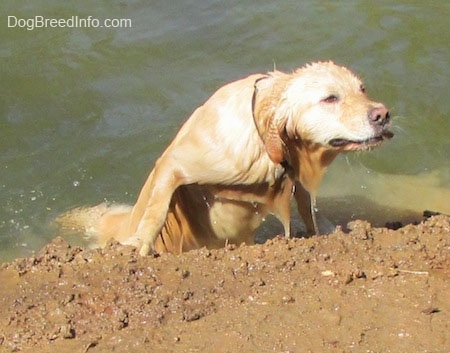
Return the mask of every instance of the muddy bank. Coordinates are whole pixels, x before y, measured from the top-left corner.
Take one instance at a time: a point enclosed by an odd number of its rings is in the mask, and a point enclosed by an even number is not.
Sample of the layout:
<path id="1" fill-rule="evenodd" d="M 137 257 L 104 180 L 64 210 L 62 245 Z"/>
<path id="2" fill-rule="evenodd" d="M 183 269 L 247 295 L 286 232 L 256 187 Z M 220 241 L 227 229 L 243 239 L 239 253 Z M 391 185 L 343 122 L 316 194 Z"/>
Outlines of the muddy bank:
<path id="1" fill-rule="evenodd" d="M 33 257 L 2 264 L 0 271 L 0 352 L 174 352 L 450 352 L 450 216 L 435 216 L 418 225 L 408 225 L 395 231 L 384 228 L 373 228 L 365 221 L 356 221 L 349 224 L 350 232 L 337 231 L 329 235 L 302 239 L 275 238 L 262 245 L 234 247 L 218 250 L 201 249 L 178 256 L 166 254 L 159 257 L 140 258 L 135 250 L 112 242 L 104 249 L 88 250 L 68 245 L 63 239 L 57 238 Z"/>

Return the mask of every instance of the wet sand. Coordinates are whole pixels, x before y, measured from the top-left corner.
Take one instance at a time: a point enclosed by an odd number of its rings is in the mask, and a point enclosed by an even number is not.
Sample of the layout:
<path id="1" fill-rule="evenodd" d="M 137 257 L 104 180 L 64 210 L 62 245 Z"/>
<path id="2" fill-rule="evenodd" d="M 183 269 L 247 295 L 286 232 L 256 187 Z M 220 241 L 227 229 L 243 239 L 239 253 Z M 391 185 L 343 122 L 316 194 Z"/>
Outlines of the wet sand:
<path id="1" fill-rule="evenodd" d="M 232 247 L 216 250 L 201 249 L 177 256 L 166 254 L 156 257 L 140 257 L 134 248 L 111 243 L 104 249 L 87 249 L 72 246 L 60 237 L 55 239 L 34 256 L 3 264 L 0 269 L 0 352 L 212 352 L 450 352 L 450 217 L 441 215 L 433 217 L 417 225 L 410 224 L 396 230 L 372 227 L 367 221 L 353 221 L 348 225 L 349 231 L 337 230 L 331 234 L 306 238 L 274 238 L 261 245 Z"/>

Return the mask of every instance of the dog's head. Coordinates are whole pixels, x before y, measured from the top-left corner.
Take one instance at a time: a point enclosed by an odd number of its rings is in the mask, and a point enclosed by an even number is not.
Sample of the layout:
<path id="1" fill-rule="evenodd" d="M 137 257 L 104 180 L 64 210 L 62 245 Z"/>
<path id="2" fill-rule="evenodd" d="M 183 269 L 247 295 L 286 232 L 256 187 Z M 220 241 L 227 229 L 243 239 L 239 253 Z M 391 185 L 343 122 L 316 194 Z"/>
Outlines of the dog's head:
<path id="1" fill-rule="evenodd" d="M 390 118 L 389 111 L 383 104 L 369 99 L 361 81 L 357 76 L 347 69 L 330 62 L 318 62 L 303 67 L 290 74 L 275 72 L 261 78 L 255 84 L 255 93 L 253 103 L 253 112 L 257 129 L 263 140 L 268 154 L 272 161 L 276 163 L 287 161 L 293 168 L 302 183 L 310 192 L 317 187 L 325 168 L 339 152 L 369 149 L 378 145 L 385 139 L 394 136 L 388 129 Z"/>

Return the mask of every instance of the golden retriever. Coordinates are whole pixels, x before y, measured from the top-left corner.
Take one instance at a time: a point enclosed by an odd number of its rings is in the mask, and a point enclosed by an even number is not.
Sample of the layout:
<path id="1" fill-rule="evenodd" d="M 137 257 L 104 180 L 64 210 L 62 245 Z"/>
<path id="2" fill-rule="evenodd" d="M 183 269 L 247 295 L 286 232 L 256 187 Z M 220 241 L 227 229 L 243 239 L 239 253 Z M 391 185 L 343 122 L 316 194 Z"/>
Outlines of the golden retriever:
<path id="1" fill-rule="evenodd" d="M 292 195 L 296 199 L 298 210 L 310 233 L 318 233 L 314 215 L 314 202 L 317 189 L 328 166 L 340 152 L 371 149 L 393 135 L 388 129 L 390 118 L 389 110 L 381 103 L 369 99 L 359 78 L 346 68 L 330 62 L 318 62 L 304 66 L 291 73 L 276 71 L 263 74 L 255 74 L 228 84 L 219 89 L 202 105 L 196 109 L 158 160 L 145 183 L 134 206 L 106 205 L 77 209 L 60 216 L 59 224 L 81 229 L 86 233 L 95 236 L 99 245 L 104 245 L 111 238 L 138 247 L 141 256 L 154 252 L 167 252 L 178 253 L 200 247 L 217 248 L 229 243 L 243 243 L 252 244 L 255 231 L 268 214 L 273 214 L 283 225 L 286 236 L 290 234 L 290 202 Z"/>

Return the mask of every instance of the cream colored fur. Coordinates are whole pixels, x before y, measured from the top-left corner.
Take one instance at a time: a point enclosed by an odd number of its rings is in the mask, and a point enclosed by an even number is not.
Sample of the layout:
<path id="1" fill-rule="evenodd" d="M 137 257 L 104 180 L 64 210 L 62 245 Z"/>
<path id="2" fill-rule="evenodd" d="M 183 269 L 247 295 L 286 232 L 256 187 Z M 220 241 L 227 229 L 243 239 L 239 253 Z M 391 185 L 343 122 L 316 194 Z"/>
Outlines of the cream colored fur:
<path id="1" fill-rule="evenodd" d="M 222 246 L 226 243 L 253 243 L 253 234 L 267 214 L 274 214 L 283 225 L 286 236 L 290 235 L 290 200 L 294 195 L 300 213 L 310 233 L 316 232 L 311 203 L 326 169 L 339 152 L 364 149 L 376 146 L 384 139 L 392 136 L 387 130 L 390 115 L 384 105 L 368 98 L 360 80 L 349 70 L 330 62 L 320 62 L 304 66 L 292 73 L 274 72 L 252 75 L 226 85 L 218 90 L 202 105 L 196 109 L 155 164 L 144 185 L 135 204 L 131 209 L 120 206 L 105 207 L 100 205 L 91 213 L 99 215 L 94 222 L 88 221 L 90 230 L 102 245 L 110 238 L 139 247 L 141 256 L 153 251 L 160 252 L 168 251 L 176 253 L 204 246 L 212 248 Z M 76 211 L 69 218 L 76 224 Z"/>

